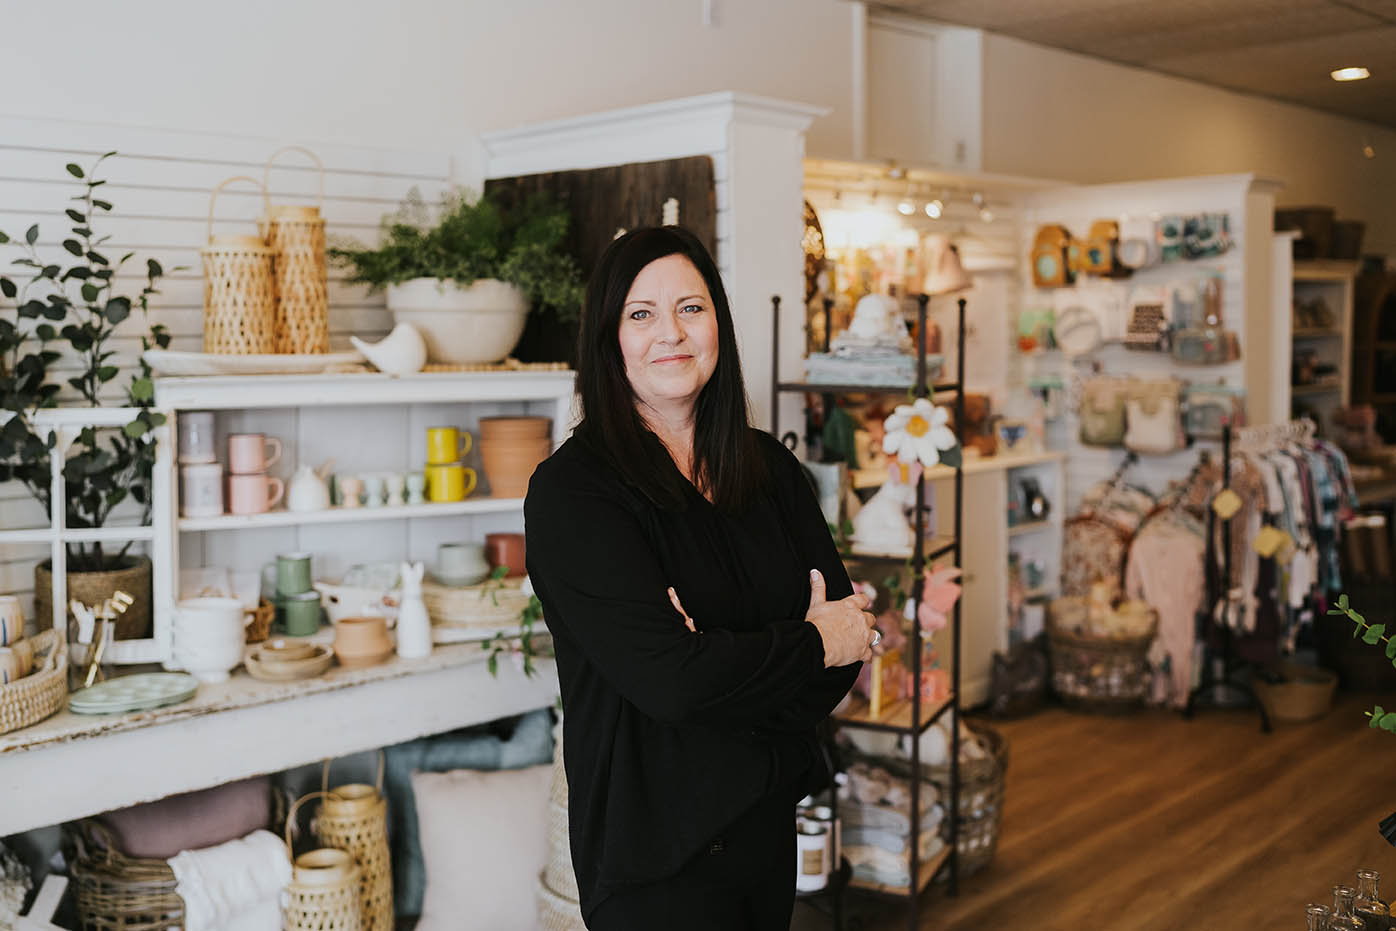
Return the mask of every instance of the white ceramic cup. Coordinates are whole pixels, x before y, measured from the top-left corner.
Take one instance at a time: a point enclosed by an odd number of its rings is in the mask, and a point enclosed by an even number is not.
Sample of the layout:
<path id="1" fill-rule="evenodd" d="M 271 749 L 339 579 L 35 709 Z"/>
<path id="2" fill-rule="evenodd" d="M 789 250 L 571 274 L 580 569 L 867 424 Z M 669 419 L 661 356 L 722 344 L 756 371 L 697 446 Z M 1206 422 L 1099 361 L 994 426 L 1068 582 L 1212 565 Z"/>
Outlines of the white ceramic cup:
<path id="1" fill-rule="evenodd" d="M 224 514 L 222 465 L 216 462 L 205 464 L 186 464 L 181 466 L 180 502 L 182 514 L 187 517 L 214 517 Z"/>
<path id="2" fill-rule="evenodd" d="M 232 598 L 206 597 L 183 600 L 177 603 L 172 634 L 172 659 L 176 666 L 187 670 L 203 682 L 225 681 L 230 671 L 243 660 L 246 625 L 251 619 L 240 600 Z"/>
<path id="3" fill-rule="evenodd" d="M 178 455 L 181 464 L 204 464 L 213 463 L 217 461 L 214 427 L 214 414 L 210 412 L 186 412 L 178 415 Z"/>
<path id="4" fill-rule="evenodd" d="M 0 646 L 7 646 L 23 638 L 25 625 L 22 603 L 19 597 L 12 595 L 2 595 L 0 599 Z M 39 626 L 43 628 L 42 618 Z"/>

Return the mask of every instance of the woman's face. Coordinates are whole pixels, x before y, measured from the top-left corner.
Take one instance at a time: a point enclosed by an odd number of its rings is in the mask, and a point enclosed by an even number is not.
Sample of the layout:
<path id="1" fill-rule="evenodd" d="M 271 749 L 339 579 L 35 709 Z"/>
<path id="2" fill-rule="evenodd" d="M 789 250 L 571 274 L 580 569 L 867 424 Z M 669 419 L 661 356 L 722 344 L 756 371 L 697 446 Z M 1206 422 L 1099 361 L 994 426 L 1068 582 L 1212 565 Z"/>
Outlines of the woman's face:
<path id="1" fill-rule="evenodd" d="M 691 407 L 715 369 L 718 353 L 718 325 L 714 306 L 703 276 L 687 257 L 675 253 L 649 263 L 635 278 L 626 297 L 617 333 L 628 380 L 640 405 L 668 411 L 681 404 Z"/>

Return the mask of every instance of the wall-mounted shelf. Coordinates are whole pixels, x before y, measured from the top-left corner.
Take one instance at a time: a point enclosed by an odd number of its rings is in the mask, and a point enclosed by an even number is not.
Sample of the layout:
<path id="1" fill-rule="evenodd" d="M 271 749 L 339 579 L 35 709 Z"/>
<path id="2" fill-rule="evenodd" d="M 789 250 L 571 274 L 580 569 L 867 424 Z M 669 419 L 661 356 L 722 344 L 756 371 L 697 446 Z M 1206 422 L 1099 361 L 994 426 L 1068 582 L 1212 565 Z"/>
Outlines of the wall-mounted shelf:
<path id="1" fill-rule="evenodd" d="M 298 512 L 280 510 L 250 515 L 225 515 L 209 517 L 184 517 L 179 520 L 178 528 L 181 532 L 198 531 L 250 530 L 274 527 L 363 522 L 400 519 L 433 518 L 474 514 L 501 513 L 522 510 L 524 499 L 482 496 L 457 502 L 350 508 L 338 507 L 320 511 Z"/>
<path id="2" fill-rule="evenodd" d="M 1014 537 L 1037 532 L 1057 527 L 1057 522 L 1049 518 L 1037 521 L 1025 522 L 1010 526 L 1007 532 L 1010 537 Z"/>

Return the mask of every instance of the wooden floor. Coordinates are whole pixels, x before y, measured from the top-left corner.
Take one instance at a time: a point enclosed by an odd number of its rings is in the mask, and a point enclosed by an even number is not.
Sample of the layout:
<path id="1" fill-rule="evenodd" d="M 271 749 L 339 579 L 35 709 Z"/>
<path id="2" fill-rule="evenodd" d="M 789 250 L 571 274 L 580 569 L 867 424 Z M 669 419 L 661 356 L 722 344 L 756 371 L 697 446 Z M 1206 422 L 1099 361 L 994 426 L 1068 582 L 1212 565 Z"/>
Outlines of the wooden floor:
<path id="1" fill-rule="evenodd" d="M 1396 851 L 1377 833 L 1377 823 L 1396 809 L 1396 736 L 1367 728 L 1362 711 L 1377 701 L 1391 708 L 1396 701 L 1369 696 L 1342 696 L 1327 718 L 1308 725 L 1283 727 L 1263 736 L 1255 712 L 1202 712 L 1192 722 L 1162 711 L 1123 717 L 1097 717 L 1053 709 L 1019 721 L 996 724 L 1009 738 L 1010 754 L 1002 835 L 995 861 L 981 873 L 963 880 L 958 898 L 949 898 L 942 883 L 925 892 L 919 928 L 949 931 L 1030 928 L 1036 931 L 1219 931 L 1225 929 L 1292 931 L 1305 927 L 1304 904 L 1330 900 L 1330 888 L 1364 865 L 1383 872 L 1385 898 L 1396 896 Z M 905 905 L 851 896 L 849 931 L 891 931 L 909 928 Z M 794 929 L 831 928 L 828 920 L 797 902 Z"/>

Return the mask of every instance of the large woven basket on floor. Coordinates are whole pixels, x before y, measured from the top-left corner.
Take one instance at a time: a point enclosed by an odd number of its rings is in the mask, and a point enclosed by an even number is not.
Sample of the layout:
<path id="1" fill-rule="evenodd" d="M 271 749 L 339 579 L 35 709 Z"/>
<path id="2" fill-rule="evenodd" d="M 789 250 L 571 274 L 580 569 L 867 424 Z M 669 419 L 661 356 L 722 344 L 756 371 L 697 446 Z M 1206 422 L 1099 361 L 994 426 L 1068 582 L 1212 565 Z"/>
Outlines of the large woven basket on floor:
<path id="1" fill-rule="evenodd" d="M 291 836 L 297 810 L 301 804 L 313 798 L 323 798 L 324 792 L 312 792 L 298 799 L 292 806 L 287 818 L 285 836 L 288 853 L 293 856 L 293 877 L 286 890 L 282 931 L 363 931 L 363 888 L 360 869 L 349 851 L 335 848 L 319 848 L 294 857 Z"/>
<path id="2" fill-rule="evenodd" d="M 1130 637 L 1102 637 L 1080 633 L 1069 628 L 1059 614 L 1059 603 L 1075 603 L 1069 597 L 1055 600 L 1049 608 L 1047 622 L 1048 651 L 1053 689 L 1069 705 L 1087 711 L 1121 712 L 1138 710 L 1150 695 L 1153 674 L 1147 655 L 1157 629 L 1157 618 L 1147 634 Z"/>
<path id="3" fill-rule="evenodd" d="M 387 832 L 387 804 L 383 793 L 384 755 L 380 750 L 377 785 L 348 784 L 328 789 L 330 762 L 325 761 L 322 778 L 323 803 L 313 822 L 313 830 L 323 845 L 349 852 L 360 869 L 362 931 L 392 931 L 394 926 L 391 864 Z"/>
<path id="4" fill-rule="evenodd" d="M 268 201 L 264 223 L 265 240 L 275 254 L 274 264 L 277 300 L 276 323 L 276 353 L 326 353 L 329 349 L 329 317 L 325 225 L 320 206 L 272 206 Z M 279 150 L 269 158 L 264 169 L 264 189 L 270 198 L 270 170 L 275 159 L 285 153 L 294 151 L 307 155 L 315 164 L 319 179 L 319 201 L 323 203 L 324 181 L 323 163 L 312 151 L 298 146 L 289 146 Z"/>
<path id="5" fill-rule="evenodd" d="M 65 640 L 56 629 L 48 629 L 29 639 L 35 653 L 35 668 L 27 677 L 0 686 L 0 733 L 7 733 L 39 722 L 54 714 L 62 708 L 68 693 L 67 684 L 68 653 Z"/>
<path id="6" fill-rule="evenodd" d="M 204 352 L 209 353 L 239 355 L 275 353 L 276 349 L 276 296 L 273 251 L 260 236 L 238 235 L 213 236 L 212 227 L 217 196 L 226 185 L 235 182 L 246 182 L 257 186 L 265 198 L 265 188 L 253 178 L 239 175 L 220 182 L 211 194 L 208 221 L 208 244 L 201 251 L 205 281 L 204 298 Z"/>
<path id="7" fill-rule="evenodd" d="M 988 751 L 982 759 L 962 760 L 959 766 L 958 827 L 957 849 L 959 875 L 966 876 L 986 867 L 995 854 L 1001 827 L 1005 779 L 1009 756 L 1007 739 L 995 729 L 978 721 L 962 720 L 962 740 L 971 735 L 976 735 Z M 941 766 L 923 766 L 924 775 L 936 784 L 948 808 L 950 780 L 949 764 Z"/>
<path id="8" fill-rule="evenodd" d="M 184 923 L 184 903 L 177 893 L 175 875 L 166 860 L 131 858 L 118 850 L 111 833 L 95 819 L 64 826 L 63 835 L 70 866 L 72 888 L 81 931 L 164 931 L 183 928 Z"/>

